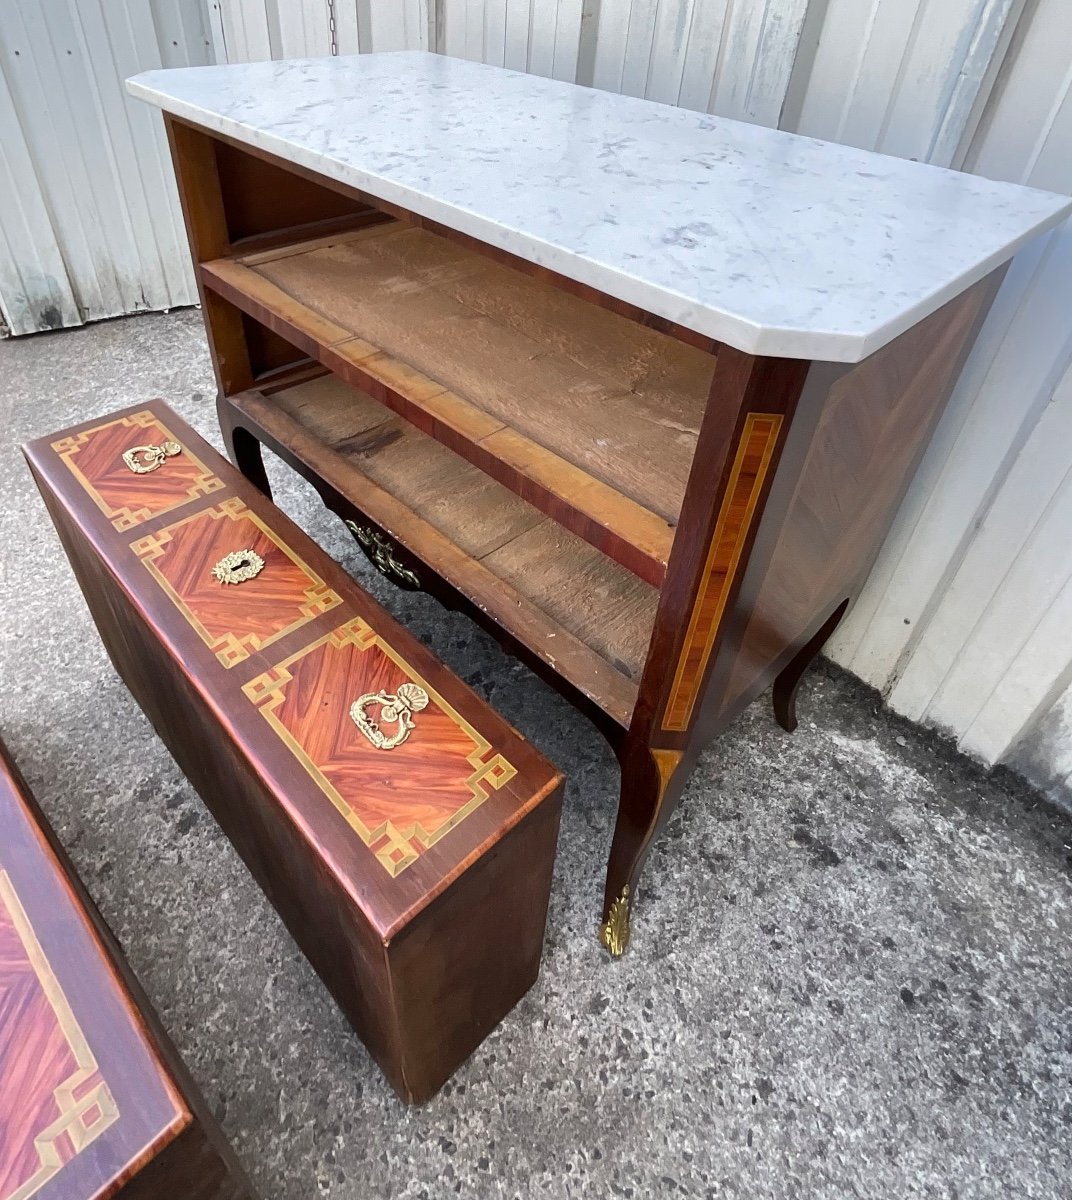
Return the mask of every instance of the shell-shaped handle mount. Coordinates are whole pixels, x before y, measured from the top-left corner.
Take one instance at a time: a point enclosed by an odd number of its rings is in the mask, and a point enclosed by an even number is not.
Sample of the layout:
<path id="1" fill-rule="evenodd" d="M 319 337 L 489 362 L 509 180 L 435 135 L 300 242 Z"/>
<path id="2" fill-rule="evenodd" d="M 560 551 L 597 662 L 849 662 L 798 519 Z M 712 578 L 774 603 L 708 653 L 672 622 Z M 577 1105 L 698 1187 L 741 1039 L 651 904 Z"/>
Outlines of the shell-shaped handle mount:
<path id="1" fill-rule="evenodd" d="M 363 695 L 351 706 L 350 715 L 357 727 L 371 744 L 379 749 L 390 750 L 405 742 L 414 726 L 414 714 L 427 707 L 429 700 L 427 692 L 416 684 L 402 683 L 394 695 L 383 691 Z M 379 707 L 378 720 L 372 717 L 368 710 L 375 706 Z M 382 728 L 382 724 L 395 725 L 394 733 L 388 733 Z"/>

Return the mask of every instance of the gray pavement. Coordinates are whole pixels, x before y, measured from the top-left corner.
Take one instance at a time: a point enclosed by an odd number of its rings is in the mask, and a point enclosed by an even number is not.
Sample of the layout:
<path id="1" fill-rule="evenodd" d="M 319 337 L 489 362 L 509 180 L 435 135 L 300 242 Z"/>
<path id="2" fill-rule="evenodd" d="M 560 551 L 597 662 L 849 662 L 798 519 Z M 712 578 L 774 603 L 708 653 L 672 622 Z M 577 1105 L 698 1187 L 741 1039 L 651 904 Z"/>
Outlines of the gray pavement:
<path id="1" fill-rule="evenodd" d="M 211 374 L 197 312 L 176 312 L 0 343 L 0 728 L 265 1200 L 473 1197 L 1011 1197 L 1054 1198 L 1072 1195 L 1072 902 L 1069 823 L 1006 771 L 988 775 L 937 738 L 885 713 L 873 691 L 824 664 L 802 686 L 799 732 L 785 736 L 761 698 L 703 759 L 682 805 L 652 856 L 627 958 L 611 963 L 594 939 L 602 876 L 616 802 L 616 764 L 596 734 L 571 708 L 460 616 L 382 582 L 305 485 L 276 464 L 277 500 L 380 599 L 566 771 L 568 784 L 542 979 L 431 1105 L 412 1111 L 396 1102 L 318 981 L 109 666 L 18 450 L 20 441 L 158 395 L 217 443 Z"/>

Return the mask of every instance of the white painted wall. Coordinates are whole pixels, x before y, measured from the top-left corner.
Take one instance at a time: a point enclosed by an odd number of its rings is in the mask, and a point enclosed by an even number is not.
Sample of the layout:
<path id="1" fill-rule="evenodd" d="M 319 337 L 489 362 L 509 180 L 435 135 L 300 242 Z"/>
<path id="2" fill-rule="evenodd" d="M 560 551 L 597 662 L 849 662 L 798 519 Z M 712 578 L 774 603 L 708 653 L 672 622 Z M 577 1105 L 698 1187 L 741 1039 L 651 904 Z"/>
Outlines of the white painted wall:
<path id="1" fill-rule="evenodd" d="M 951 165 L 971 123 L 984 85 L 992 83 L 991 69 L 996 65 L 1025 6 L 1025 0 L 829 0 L 823 14 L 814 55 L 797 67 L 808 79 L 798 115 L 787 111 L 782 126 L 798 132 L 945 166 Z"/>
<path id="2" fill-rule="evenodd" d="M 159 132 L 150 110 L 125 101 L 118 84 L 123 75 L 157 64 L 427 48 L 1067 192 L 1072 190 L 1072 8 L 1071 0 L 148 0 L 7 0 L 0 36 L 0 308 L 17 331 L 193 299 Z M 1072 804 L 1072 452 L 1072 229 L 1066 226 L 1029 248 L 1016 259 L 860 603 L 830 648 L 834 658 L 885 692 L 894 709 L 951 731 L 964 749 L 991 763 L 1006 760 Z"/>
<path id="3" fill-rule="evenodd" d="M 440 49 L 447 53 L 704 111 L 773 125 L 778 123 L 809 0 L 642 0 L 464 0 L 439 0 Z"/>
<path id="4" fill-rule="evenodd" d="M 125 95 L 123 78 L 142 69 L 212 61 L 211 40 L 201 0 L 3 0 L 0 22 L 0 315 L 12 333 L 27 333 L 135 311 L 194 303 L 196 296 L 166 144 L 158 117 Z"/>

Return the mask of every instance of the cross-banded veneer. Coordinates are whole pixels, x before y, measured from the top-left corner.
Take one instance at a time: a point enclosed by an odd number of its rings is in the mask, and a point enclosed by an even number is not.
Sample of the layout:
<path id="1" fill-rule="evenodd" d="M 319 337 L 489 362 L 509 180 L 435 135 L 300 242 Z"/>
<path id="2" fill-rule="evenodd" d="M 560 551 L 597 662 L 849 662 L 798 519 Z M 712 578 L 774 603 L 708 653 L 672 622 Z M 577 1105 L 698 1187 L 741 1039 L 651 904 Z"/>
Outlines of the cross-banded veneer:
<path id="1" fill-rule="evenodd" d="M 0 1200 L 96 1200 L 104 1196 L 135 1200 L 156 1200 L 165 1195 L 201 1200 L 253 1200 L 249 1184 L 170 1043 L 5 747 L 0 742 Z"/>

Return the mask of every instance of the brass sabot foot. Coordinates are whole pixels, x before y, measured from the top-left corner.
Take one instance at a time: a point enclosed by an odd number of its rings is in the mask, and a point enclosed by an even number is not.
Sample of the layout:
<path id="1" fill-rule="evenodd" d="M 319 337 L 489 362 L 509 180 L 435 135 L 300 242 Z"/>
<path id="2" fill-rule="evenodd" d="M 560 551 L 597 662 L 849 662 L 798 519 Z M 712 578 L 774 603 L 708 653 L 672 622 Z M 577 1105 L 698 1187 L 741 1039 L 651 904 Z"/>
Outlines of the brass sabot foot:
<path id="1" fill-rule="evenodd" d="M 622 956 L 629 942 L 630 933 L 629 918 L 630 888 L 628 884 L 623 887 L 619 897 L 613 901 L 606 921 L 599 928 L 599 940 L 612 956 L 617 958 Z"/>

